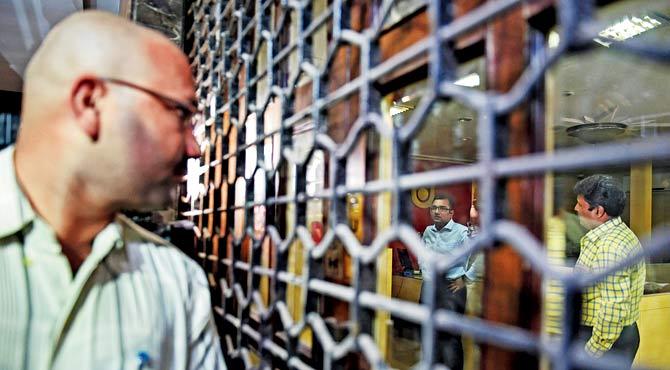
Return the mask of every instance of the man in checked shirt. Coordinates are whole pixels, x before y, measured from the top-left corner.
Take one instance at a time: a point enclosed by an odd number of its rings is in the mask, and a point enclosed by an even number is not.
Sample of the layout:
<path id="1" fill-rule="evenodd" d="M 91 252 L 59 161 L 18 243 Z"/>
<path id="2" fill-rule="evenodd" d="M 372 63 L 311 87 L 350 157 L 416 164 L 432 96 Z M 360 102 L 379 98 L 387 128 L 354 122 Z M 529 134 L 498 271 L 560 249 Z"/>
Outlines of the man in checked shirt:
<path id="1" fill-rule="evenodd" d="M 640 342 L 639 332 L 636 323 L 640 316 L 640 301 L 644 291 L 645 275 L 645 261 L 639 261 L 608 276 L 602 281 L 586 289 L 582 297 L 582 315 L 580 337 L 586 341 L 585 350 L 591 355 L 599 357 L 609 351 L 624 355 L 630 367 L 634 359 Z M 623 223 L 620 217 L 624 209 L 626 198 L 625 193 L 612 177 L 598 174 L 590 176 L 578 182 L 574 188 L 577 199 L 575 210 L 582 225 L 589 230 L 581 240 L 581 251 L 575 267 L 577 271 L 595 272 L 606 268 L 641 250 L 640 242 L 630 228 Z"/>

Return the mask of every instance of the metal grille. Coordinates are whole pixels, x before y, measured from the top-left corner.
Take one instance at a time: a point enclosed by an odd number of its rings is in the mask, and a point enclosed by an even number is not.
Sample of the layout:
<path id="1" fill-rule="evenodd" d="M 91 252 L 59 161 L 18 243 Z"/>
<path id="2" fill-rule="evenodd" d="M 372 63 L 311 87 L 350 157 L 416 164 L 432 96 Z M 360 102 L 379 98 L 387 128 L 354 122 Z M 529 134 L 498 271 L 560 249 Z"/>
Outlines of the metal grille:
<path id="1" fill-rule="evenodd" d="M 372 322 L 380 310 L 421 326 L 422 368 L 428 368 L 433 362 L 438 330 L 458 332 L 484 343 L 545 356 L 556 370 L 581 366 L 611 369 L 621 367 L 616 362 L 598 361 L 580 355 L 572 341 L 575 315 L 573 308 L 581 290 L 615 270 L 644 257 L 631 255 L 626 261 L 594 276 L 566 274 L 554 268 L 548 261 L 541 242 L 522 225 L 502 218 L 496 206 L 500 181 L 517 176 L 542 175 L 556 171 L 618 165 L 670 158 L 668 136 L 510 157 L 501 156 L 495 148 L 501 117 L 527 102 L 533 88 L 541 82 L 547 69 L 572 47 L 589 43 L 602 27 L 593 21 L 591 1 L 557 1 L 557 22 L 560 27 L 560 46 L 534 54 L 518 83 L 507 93 L 468 89 L 454 84 L 455 66 L 448 62 L 455 39 L 523 4 L 520 0 L 490 1 L 455 20 L 449 13 L 449 1 L 428 0 L 429 36 L 382 62 L 378 40 L 394 1 L 375 2 L 379 10 L 369 26 L 356 32 L 348 19 L 351 3 L 343 0 L 332 0 L 321 14 L 314 14 L 311 1 L 278 1 L 202 0 L 192 2 L 187 16 L 192 24 L 186 40 L 193 45 L 190 55 L 206 124 L 199 126 L 200 134 L 209 143 L 199 180 L 208 186 L 199 198 L 187 198 L 192 208 L 182 214 L 200 219 L 197 249 L 212 280 L 215 311 L 220 326 L 226 356 L 249 367 L 332 368 L 334 362 L 350 353 L 359 353 L 372 368 L 389 368 L 375 342 Z M 438 309 L 432 299 L 418 305 L 378 293 L 375 287 L 376 261 L 391 241 L 400 241 L 416 255 L 435 262 L 435 274 L 448 270 L 460 257 L 492 247 L 496 241 L 510 244 L 543 278 L 561 281 L 565 289 L 564 331 L 560 339 L 545 338 L 527 331 Z M 482 208 L 480 233 L 460 256 L 436 258 L 424 249 L 409 219 L 409 192 L 419 187 L 442 186 L 477 181 Z M 475 163 L 413 174 L 409 162 L 409 148 L 433 103 L 445 99 L 457 100 L 477 111 L 478 159 Z M 408 124 L 396 127 L 385 123 L 380 110 L 382 98 L 374 85 L 387 75 L 427 53 L 428 57 L 428 91 Z M 346 163 L 358 140 L 368 131 L 393 144 L 391 178 L 368 181 L 359 186 L 346 185 Z M 369 245 L 362 245 L 347 223 L 346 196 L 353 193 L 374 196 L 390 194 L 391 227 L 378 233 Z M 360 52 L 359 75 L 330 93 L 326 85 L 332 60 L 340 45 L 354 45 Z M 317 294 L 349 302 L 349 330 L 344 339 L 336 340 L 313 302 Z M 357 119 L 340 144 L 327 135 L 327 109 L 356 94 L 359 102 Z M 352 273 L 351 286 L 324 280 L 322 257 L 339 240 L 351 258 Z M 319 244 L 315 243 L 304 223 L 307 202 L 314 199 L 329 201 L 328 230 Z M 307 191 L 304 179 L 309 158 L 318 150 L 328 155 L 328 182 L 322 191 Z M 636 40 L 611 46 L 664 62 L 670 59 L 670 49 L 656 48 Z M 305 120 L 312 121 L 314 135 L 309 140 L 307 159 L 294 153 L 295 127 Z M 324 24 L 331 24 L 326 63 L 313 59 L 316 33 Z M 670 241 L 670 232 L 661 229 L 643 243 L 645 256 L 658 255 Z M 304 78 L 311 81 L 311 103 L 305 109 L 294 110 L 297 89 Z M 287 289 L 300 286 L 301 302 L 297 321 L 288 308 Z M 289 250 L 296 241 L 302 244 L 301 273 L 290 270 Z M 264 117 L 272 101 L 280 112 L 281 125 L 268 131 Z M 307 326 L 313 331 L 311 354 L 304 356 L 298 339 Z M 268 237 L 273 245 L 270 269 L 261 265 L 261 246 Z M 259 289 L 261 278 L 269 278 L 269 302 L 264 302 Z M 253 233 L 253 221 L 260 207 L 266 211 L 255 218 L 263 223 L 264 234 Z M 267 146 L 279 142 L 282 149 L 277 165 Z M 236 204 L 233 188 L 244 188 L 244 202 Z M 288 69 L 290 54 L 296 55 L 299 72 Z M 291 43 L 287 24 L 292 24 L 298 35 Z M 295 168 L 295 182 L 288 182 L 287 167 Z M 247 128 L 249 115 L 255 115 L 256 129 Z M 244 241 L 250 243 L 249 256 L 242 256 Z M 258 65 L 265 63 L 265 72 L 257 75 Z M 427 281 L 427 290 L 434 291 L 435 285 Z M 279 26 L 272 28 L 272 16 Z M 219 151 L 215 141 L 222 140 Z"/>
<path id="2" fill-rule="evenodd" d="M 0 113 L 0 149 L 7 147 L 15 142 L 19 124 L 20 123 L 20 119 L 19 115 L 15 115 L 10 113 Z"/>

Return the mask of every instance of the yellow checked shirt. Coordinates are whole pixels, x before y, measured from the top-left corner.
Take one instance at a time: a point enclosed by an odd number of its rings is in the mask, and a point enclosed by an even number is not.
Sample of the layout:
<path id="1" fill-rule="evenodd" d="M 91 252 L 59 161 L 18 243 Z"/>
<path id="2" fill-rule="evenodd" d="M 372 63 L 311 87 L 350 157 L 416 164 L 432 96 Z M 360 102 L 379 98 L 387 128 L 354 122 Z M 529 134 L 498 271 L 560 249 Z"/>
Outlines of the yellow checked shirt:
<path id="1" fill-rule="evenodd" d="M 610 349 L 619 337 L 623 327 L 634 324 L 640 317 L 640 301 L 643 294 L 646 273 L 644 260 L 609 275 L 604 280 L 586 289 L 582 299 L 582 324 L 593 327 L 592 335 L 584 348 L 590 353 L 597 356 Z M 618 216 L 589 231 L 581 240 L 581 251 L 575 268 L 595 272 L 604 269 L 641 250 L 640 241 Z"/>

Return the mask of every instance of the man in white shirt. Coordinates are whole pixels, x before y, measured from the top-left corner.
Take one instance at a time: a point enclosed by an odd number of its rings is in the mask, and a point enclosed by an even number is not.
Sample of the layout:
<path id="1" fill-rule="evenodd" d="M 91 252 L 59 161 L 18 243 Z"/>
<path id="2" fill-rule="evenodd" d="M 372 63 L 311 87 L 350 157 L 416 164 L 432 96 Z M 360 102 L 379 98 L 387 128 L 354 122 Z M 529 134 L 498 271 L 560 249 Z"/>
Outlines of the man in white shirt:
<path id="1" fill-rule="evenodd" d="M 446 257 L 451 256 L 459 252 L 469 237 L 469 232 L 467 227 L 453 220 L 455 201 L 454 197 L 449 194 L 437 194 L 434 199 L 430 208 L 430 213 L 434 224 L 427 226 L 422 235 L 422 240 L 426 248 Z M 475 271 L 474 266 L 468 267 L 468 257 L 459 261 L 441 276 L 443 280 L 437 286 L 435 296 L 438 307 L 446 309 L 463 315 L 465 311 L 467 291 L 466 286 L 466 279 L 474 279 Z M 441 362 L 454 370 L 461 370 L 463 366 L 463 346 L 459 335 L 452 333 L 439 333 L 438 340 L 437 361 Z M 431 273 L 428 261 L 420 261 L 420 265 L 424 279 L 430 279 Z M 427 292 L 422 283 L 421 296 L 425 300 Z"/>
<path id="2" fill-rule="evenodd" d="M 162 207 L 171 202 L 174 187 L 183 175 L 185 160 L 201 155 L 192 134 L 189 117 L 195 112 L 194 89 L 187 57 L 164 36 L 111 15 L 95 11 L 74 14 L 54 27 L 30 61 L 25 75 L 21 124 L 16 146 L 0 152 L 0 329 L 0 369 L 225 369 L 219 342 L 212 318 L 208 285 L 203 271 L 175 247 L 145 230 L 118 213 L 121 209 L 146 209 Z"/>

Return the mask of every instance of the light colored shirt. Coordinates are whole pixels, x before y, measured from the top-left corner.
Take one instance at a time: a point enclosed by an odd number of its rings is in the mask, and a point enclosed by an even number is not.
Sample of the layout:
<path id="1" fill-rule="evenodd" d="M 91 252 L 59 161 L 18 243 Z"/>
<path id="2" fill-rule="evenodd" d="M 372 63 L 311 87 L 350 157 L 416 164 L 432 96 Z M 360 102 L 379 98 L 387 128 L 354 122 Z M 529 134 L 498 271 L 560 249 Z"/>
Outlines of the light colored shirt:
<path id="1" fill-rule="evenodd" d="M 92 244 L 92 251 L 74 276 L 52 228 L 35 213 L 17 183 L 13 163 L 13 147 L 0 153 L 0 369 L 166 369 L 225 369 L 218 338 L 212 318 L 208 284 L 202 269 L 175 247 L 120 215 L 97 235 Z"/>
<path id="2" fill-rule="evenodd" d="M 582 324 L 593 327 L 592 335 L 586 344 L 585 348 L 590 354 L 599 355 L 609 350 L 619 337 L 623 328 L 636 322 L 640 316 L 640 303 L 644 290 L 646 271 L 644 260 L 632 265 L 607 276 L 607 278 L 593 286 L 587 288 L 582 296 Z M 618 216 L 589 231 L 581 240 L 581 251 L 575 269 L 596 272 L 604 269 L 622 260 L 631 255 L 641 251 L 640 241 Z"/>
<path id="3" fill-rule="evenodd" d="M 452 218 L 445 226 L 438 230 L 435 225 L 431 225 L 426 228 L 422 235 L 422 240 L 427 249 L 431 250 L 440 254 L 451 255 L 468 240 L 468 228 L 461 224 L 454 222 Z M 449 279 L 455 279 L 464 276 L 468 272 L 467 265 L 468 259 L 466 258 L 458 261 L 456 265 L 449 269 L 444 276 Z M 425 279 L 430 278 L 430 272 L 429 265 L 424 261 L 419 260 L 420 267 L 422 271 L 422 275 Z"/>

